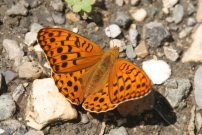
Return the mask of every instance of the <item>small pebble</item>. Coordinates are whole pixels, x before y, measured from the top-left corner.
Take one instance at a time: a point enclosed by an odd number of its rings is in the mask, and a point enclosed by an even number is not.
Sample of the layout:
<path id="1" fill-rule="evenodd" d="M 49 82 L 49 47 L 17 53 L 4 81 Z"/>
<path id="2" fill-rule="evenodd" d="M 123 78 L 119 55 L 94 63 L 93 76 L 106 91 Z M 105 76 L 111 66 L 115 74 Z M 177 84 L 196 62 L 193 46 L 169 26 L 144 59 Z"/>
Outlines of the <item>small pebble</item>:
<path id="1" fill-rule="evenodd" d="M 62 12 L 64 8 L 64 4 L 62 0 L 51 0 L 50 2 L 50 6 L 52 6 L 55 11 Z"/>
<path id="2" fill-rule="evenodd" d="M 200 67 L 196 70 L 194 77 L 194 95 L 197 106 L 198 104 L 199 109 L 202 109 L 202 82 L 201 84 L 202 80 L 202 66 L 198 66 Z"/>
<path id="3" fill-rule="evenodd" d="M 123 6 L 124 2 L 124 0 L 116 0 L 115 3 L 119 6 Z"/>
<path id="4" fill-rule="evenodd" d="M 135 53 L 138 57 L 143 58 L 145 58 L 149 53 L 144 41 L 141 41 L 139 45 L 135 48 Z"/>
<path id="5" fill-rule="evenodd" d="M 6 11 L 6 14 L 10 16 L 13 15 L 19 15 L 26 16 L 28 13 L 28 9 L 27 9 L 29 5 L 28 3 L 27 3 L 23 0 L 22 0 L 18 2 L 17 3 L 16 5 L 12 5 L 12 7 Z"/>
<path id="6" fill-rule="evenodd" d="M 134 59 L 136 56 L 135 52 L 132 45 L 127 45 L 126 48 L 126 54 L 129 59 Z"/>
<path id="7" fill-rule="evenodd" d="M 33 79 L 36 79 L 40 77 L 43 73 L 43 70 L 39 63 L 33 61 L 31 62 L 26 62 L 19 66 L 19 72 L 18 70 L 19 78 Z"/>
<path id="8" fill-rule="evenodd" d="M 108 37 L 115 38 L 121 34 L 121 30 L 119 26 L 115 24 L 113 24 L 109 25 L 109 26 L 105 28 L 105 33 Z"/>
<path id="9" fill-rule="evenodd" d="M 0 98 L 0 121 L 5 120 L 9 118 L 14 114 L 16 110 L 16 106 L 15 103 L 10 95 L 1 95 Z"/>
<path id="10" fill-rule="evenodd" d="M 80 16 L 77 14 L 72 12 L 68 12 L 66 15 L 66 17 L 67 21 L 76 22 L 80 21 Z"/>
<path id="11" fill-rule="evenodd" d="M 111 129 L 109 133 L 109 135 L 128 135 L 126 128 L 122 126 L 122 127 L 115 129 Z"/>
<path id="12" fill-rule="evenodd" d="M 156 47 L 155 48 L 160 46 L 161 44 L 162 46 L 162 42 L 166 40 L 169 36 L 170 38 L 170 34 L 169 32 L 161 23 L 155 22 L 151 22 L 147 24 L 146 24 L 143 29 L 143 37 L 146 42 L 145 43 L 150 46 L 152 47 Z"/>
<path id="13" fill-rule="evenodd" d="M 174 21 L 177 25 L 179 23 L 183 20 L 184 14 L 184 9 L 182 5 L 179 4 L 175 6 L 173 12 L 173 17 Z"/>
<path id="14" fill-rule="evenodd" d="M 110 48 L 118 47 L 119 48 L 119 52 L 121 52 L 125 50 L 126 49 L 126 45 L 124 41 L 117 39 L 114 39 L 110 40 L 110 41 L 109 45 L 110 43 Z"/>
<path id="15" fill-rule="evenodd" d="M 22 84 L 19 84 L 15 89 L 12 94 L 13 99 L 16 103 L 18 101 L 24 92 L 25 90 Z"/>
<path id="16" fill-rule="evenodd" d="M 7 84 L 13 80 L 17 77 L 17 73 L 16 73 L 12 71 L 8 70 L 2 73 L 3 77 L 4 76 L 6 83 Z"/>
<path id="17" fill-rule="evenodd" d="M 131 5 L 135 6 L 139 4 L 138 3 L 141 1 L 139 0 L 131 0 Z"/>
<path id="18" fill-rule="evenodd" d="M 163 46 L 164 52 L 164 53 L 166 57 L 167 58 L 172 61 L 176 61 L 179 57 L 179 55 L 178 51 L 173 48 L 174 47 L 169 47 L 165 46 L 164 48 Z"/>
<path id="19" fill-rule="evenodd" d="M 163 9 L 164 13 L 168 14 L 169 13 L 169 9 L 173 7 L 178 1 L 179 0 L 162 0 L 163 4 L 164 9 L 163 7 Z"/>
<path id="20" fill-rule="evenodd" d="M 188 35 L 192 32 L 193 28 L 194 27 L 186 27 L 186 28 L 182 30 L 179 34 L 179 38 L 182 38 L 180 39 L 187 37 L 187 35 Z"/>
<path id="21" fill-rule="evenodd" d="M 65 18 L 63 14 L 59 12 L 56 12 L 52 13 L 52 15 L 53 20 L 56 24 L 60 24 L 60 25 L 65 23 Z"/>
<path id="22" fill-rule="evenodd" d="M 42 4 L 43 0 L 26 0 L 31 8 L 36 8 L 38 6 Z"/>
<path id="23" fill-rule="evenodd" d="M 119 11 L 116 13 L 115 24 L 116 24 L 120 26 L 120 27 L 127 28 L 131 21 L 131 16 L 130 18 L 129 14 L 124 11 Z"/>
<path id="24" fill-rule="evenodd" d="M 29 32 L 25 34 L 25 39 L 24 40 L 25 44 L 29 46 L 33 45 L 36 41 L 37 35 L 39 35 L 35 32 Z"/>
<path id="25" fill-rule="evenodd" d="M 166 98 L 169 102 L 172 107 L 175 108 L 179 106 L 180 106 L 181 103 L 183 99 L 185 99 L 187 97 L 191 87 L 191 83 L 190 83 L 189 79 L 172 79 L 170 80 L 169 80 L 165 83 L 166 87 L 165 96 Z"/>
<path id="26" fill-rule="evenodd" d="M 169 65 L 164 61 L 163 60 L 159 60 L 151 59 L 152 60 L 145 61 L 143 62 L 143 66 L 142 66 L 144 71 L 145 71 L 153 83 L 154 84 L 161 84 L 167 80 L 171 75 L 171 69 Z"/>
<path id="27" fill-rule="evenodd" d="M 189 17 L 187 20 L 187 25 L 189 26 L 193 26 L 197 23 L 194 17 Z"/>
<path id="28" fill-rule="evenodd" d="M 189 2 L 188 5 L 187 9 L 187 13 L 188 15 L 192 15 L 196 10 L 196 7 L 192 4 L 194 3 Z"/>
<path id="29" fill-rule="evenodd" d="M 30 29 L 31 32 L 36 32 L 37 34 L 39 30 L 43 28 L 43 26 L 38 23 L 32 23 Z"/>
<path id="30" fill-rule="evenodd" d="M 3 42 L 3 46 L 6 51 L 7 52 L 10 59 L 15 60 L 16 58 L 20 58 L 23 57 L 24 53 L 23 51 L 19 46 L 17 41 L 9 39 L 4 39 Z"/>
<path id="31" fill-rule="evenodd" d="M 137 38 L 139 34 L 137 30 L 134 28 L 130 28 L 129 31 L 129 39 L 130 43 L 134 46 L 132 47 L 136 47 L 137 43 Z"/>
<path id="32" fill-rule="evenodd" d="M 81 114 L 81 123 L 86 124 L 89 122 L 89 118 L 88 118 L 87 114 Z"/>
<path id="33" fill-rule="evenodd" d="M 140 22 L 144 21 L 145 17 L 146 19 L 147 14 L 146 10 L 142 8 L 140 9 L 131 9 L 130 12 L 132 16 L 136 21 Z"/>

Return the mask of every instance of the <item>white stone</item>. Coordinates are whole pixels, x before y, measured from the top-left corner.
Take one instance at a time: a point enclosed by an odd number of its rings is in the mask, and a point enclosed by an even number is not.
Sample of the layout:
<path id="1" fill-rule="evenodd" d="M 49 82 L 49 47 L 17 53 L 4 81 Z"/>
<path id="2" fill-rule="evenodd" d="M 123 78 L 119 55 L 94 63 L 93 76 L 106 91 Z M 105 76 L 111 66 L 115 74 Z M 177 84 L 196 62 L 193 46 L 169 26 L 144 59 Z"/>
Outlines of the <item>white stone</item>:
<path id="1" fill-rule="evenodd" d="M 20 47 L 19 46 L 17 42 L 18 41 L 8 39 L 4 39 L 3 42 L 3 46 L 6 51 L 7 52 L 9 57 L 11 60 L 15 60 L 17 58 L 22 58 L 24 54 L 24 53 Z"/>
<path id="2" fill-rule="evenodd" d="M 153 59 L 143 62 L 143 69 L 147 74 L 153 83 L 154 84 L 161 84 L 167 80 L 170 76 L 171 75 L 171 71 L 170 66 L 164 61 L 162 60 L 158 60 Z"/>
<path id="3" fill-rule="evenodd" d="M 120 35 L 121 34 L 121 30 L 119 26 L 115 24 L 111 24 L 111 25 L 105 28 L 105 34 L 109 37 L 114 38 Z"/>
<path id="4" fill-rule="evenodd" d="M 110 41 L 109 45 L 110 43 L 110 48 L 118 47 L 119 48 L 119 52 L 121 52 L 126 49 L 126 45 L 124 41 L 117 39 L 114 39 L 110 40 Z"/>
<path id="5" fill-rule="evenodd" d="M 124 0 L 116 0 L 115 3 L 119 6 L 123 6 L 124 2 Z"/>
<path id="6" fill-rule="evenodd" d="M 167 13 L 169 12 L 168 9 L 173 7 L 178 1 L 179 0 L 162 0 L 163 4 L 163 8 L 164 6 L 163 10 L 166 14 Z"/>
<path id="7" fill-rule="evenodd" d="M 202 37 L 201 39 L 202 31 L 202 24 L 199 25 L 199 26 L 193 34 L 192 37 L 193 41 L 190 48 L 185 52 L 183 58 L 182 57 L 182 62 L 188 62 L 192 61 L 197 62 L 202 62 Z"/>
<path id="8" fill-rule="evenodd" d="M 40 46 L 39 44 L 38 44 L 34 46 L 34 50 L 37 52 L 43 52 L 43 50 Z"/>
<path id="9" fill-rule="evenodd" d="M 0 134 L 3 134 L 5 131 L 6 130 L 0 129 Z"/>
<path id="10" fill-rule="evenodd" d="M 27 122 L 27 125 L 35 129 L 39 130 L 43 128 L 46 125 L 51 122 L 59 120 L 71 120 L 77 118 L 77 112 L 62 94 L 58 92 L 58 90 L 52 78 L 47 78 L 43 79 L 38 79 L 33 82 L 33 87 L 29 98 L 28 99 L 25 118 Z"/>
<path id="11" fill-rule="evenodd" d="M 132 5 L 136 6 L 139 2 L 141 0 L 131 0 L 131 5 Z"/>
<path id="12" fill-rule="evenodd" d="M 36 41 L 37 37 L 37 33 L 33 32 L 29 32 L 25 34 L 25 41 L 24 39 L 25 44 L 29 46 L 33 45 Z"/>
<path id="13" fill-rule="evenodd" d="M 136 21 L 141 22 L 146 18 L 147 14 L 146 10 L 142 8 L 140 9 L 135 10 L 137 9 L 133 10 L 130 11 L 130 12 L 132 16 Z"/>
<path id="14" fill-rule="evenodd" d="M 37 23 L 33 23 L 30 28 L 31 33 L 32 32 L 34 32 L 38 33 L 39 30 L 43 28 L 43 26 Z"/>
<path id="15" fill-rule="evenodd" d="M 43 70 L 41 66 L 38 62 L 33 61 L 31 62 L 26 62 L 19 66 L 19 72 L 18 70 L 19 78 L 35 79 L 39 78 L 43 73 Z"/>

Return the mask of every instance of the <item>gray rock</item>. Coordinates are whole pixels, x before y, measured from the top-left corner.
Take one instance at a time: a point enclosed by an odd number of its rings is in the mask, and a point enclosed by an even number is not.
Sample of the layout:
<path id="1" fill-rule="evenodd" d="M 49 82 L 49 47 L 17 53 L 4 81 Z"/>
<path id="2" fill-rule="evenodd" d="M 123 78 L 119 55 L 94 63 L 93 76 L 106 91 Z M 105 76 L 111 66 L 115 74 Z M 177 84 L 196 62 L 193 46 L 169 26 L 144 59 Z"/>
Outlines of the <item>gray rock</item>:
<path id="1" fill-rule="evenodd" d="M 17 77 L 17 73 L 16 73 L 12 71 L 8 70 L 2 73 L 3 77 L 4 76 L 6 83 L 7 84 L 11 81 Z"/>
<path id="2" fill-rule="evenodd" d="M 42 4 L 43 0 L 26 0 L 27 2 L 27 4 L 28 2 L 31 8 L 35 8 L 40 5 Z"/>
<path id="3" fill-rule="evenodd" d="M 188 5 L 187 10 L 188 15 L 192 15 L 195 11 L 196 13 L 196 8 L 193 4 L 193 3 L 190 2 Z"/>
<path id="4" fill-rule="evenodd" d="M 176 61 L 179 57 L 179 52 L 176 50 L 174 48 L 165 46 L 163 49 L 164 49 L 164 53 L 166 57 L 167 58 L 172 61 Z"/>
<path id="5" fill-rule="evenodd" d="M 35 15 L 36 13 L 38 20 L 39 23 L 45 25 L 49 26 L 51 22 L 52 23 L 53 23 L 53 19 L 51 14 L 47 8 L 43 6 L 42 6 L 36 11 Z M 42 11 L 44 12 L 41 12 Z"/>
<path id="6" fill-rule="evenodd" d="M 4 133 L 0 135 L 24 135 L 27 131 L 26 126 L 19 122 L 19 121 L 12 119 L 11 120 L 7 120 L 0 123 L 0 129 L 4 130 Z"/>
<path id="7" fill-rule="evenodd" d="M 0 98 L 0 121 L 5 120 L 9 118 L 14 114 L 16 110 L 16 106 L 15 103 L 10 95 L 1 95 Z"/>
<path id="8" fill-rule="evenodd" d="M 187 97 L 191 87 L 191 83 L 190 83 L 189 79 L 171 79 L 169 80 L 165 83 L 166 87 L 165 96 L 168 101 L 169 101 L 170 105 L 174 108 L 179 107 L 182 102 L 183 105 L 183 99 L 185 99 Z"/>
<path id="9" fill-rule="evenodd" d="M 187 25 L 189 26 L 193 26 L 197 23 L 195 18 L 193 17 L 189 17 L 187 20 Z"/>
<path id="10" fill-rule="evenodd" d="M 202 66 L 201 66 L 196 70 L 194 78 L 194 93 L 195 97 L 194 95 L 196 103 L 198 106 L 200 110 L 202 107 L 202 82 L 201 84 L 202 80 Z"/>
<path id="11" fill-rule="evenodd" d="M 134 59 L 136 56 L 135 52 L 132 45 L 127 45 L 126 48 L 126 54 L 129 59 Z"/>
<path id="12" fill-rule="evenodd" d="M 178 4 L 174 7 L 173 13 L 173 17 L 174 21 L 177 25 L 179 23 L 183 20 L 184 14 L 184 9 L 182 5 Z"/>
<path id="13" fill-rule="evenodd" d="M 20 1 L 15 5 L 12 5 L 12 7 L 6 11 L 6 14 L 10 16 L 13 15 L 19 15 L 26 16 L 28 13 L 28 9 L 27 9 L 29 5 L 29 4 L 22 0 Z"/>
<path id="14" fill-rule="evenodd" d="M 130 25 L 131 19 L 131 18 L 128 13 L 127 13 L 123 11 L 118 11 L 116 14 L 115 23 L 121 27 L 125 28 L 128 27 L 129 23 Z"/>
<path id="15" fill-rule="evenodd" d="M 22 84 L 19 84 L 14 91 L 13 90 L 12 96 L 15 102 L 17 102 L 24 92 L 25 90 Z"/>
<path id="16" fill-rule="evenodd" d="M 21 58 L 24 54 L 24 53 L 20 47 L 19 46 L 17 41 L 9 39 L 4 39 L 3 42 L 3 46 L 6 51 L 7 52 L 10 59 L 15 60 L 17 58 Z"/>
<path id="17" fill-rule="evenodd" d="M 43 73 L 42 67 L 41 67 L 39 63 L 33 61 L 31 62 L 26 62 L 19 66 L 19 72 L 18 70 L 19 78 L 35 79 L 39 78 Z"/>
<path id="18" fill-rule="evenodd" d="M 123 127 L 117 128 L 119 129 L 114 129 L 110 130 L 109 135 L 128 135 L 128 134 L 125 127 L 121 126 Z"/>
<path id="19" fill-rule="evenodd" d="M 166 40 L 170 35 L 169 31 L 160 23 L 156 22 L 151 22 L 147 24 L 146 24 L 143 29 L 143 37 L 147 45 L 148 45 L 152 47 L 158 47 L 163 44 L 161 43 Z"/>
<path id="20" fill-rule="evenodd" d="M 55 11 L 57 11 L 62 12 L 64 9 L 64 4 L 62 0 L 51 0 L 50 5 L 51 6 L 52 6 Z"/>
<path id="21" fill-rule="evenodd" d="M 137 43 L 137 39 L 138 35 L 139 34 L 137 30 L 133 28 L 130 28 L 129 31 L 129 39 L 130 43 L 134 46 L 132 47 L 136 47 Z"/>
<path id="22" fill-rule="evenodd" d="M 52 12 L 53 21 L 57 24 L 64 24 L 65 22 L 65 18 L 63 14 L 59 12 L 54 12 L 53 14 Z"/>

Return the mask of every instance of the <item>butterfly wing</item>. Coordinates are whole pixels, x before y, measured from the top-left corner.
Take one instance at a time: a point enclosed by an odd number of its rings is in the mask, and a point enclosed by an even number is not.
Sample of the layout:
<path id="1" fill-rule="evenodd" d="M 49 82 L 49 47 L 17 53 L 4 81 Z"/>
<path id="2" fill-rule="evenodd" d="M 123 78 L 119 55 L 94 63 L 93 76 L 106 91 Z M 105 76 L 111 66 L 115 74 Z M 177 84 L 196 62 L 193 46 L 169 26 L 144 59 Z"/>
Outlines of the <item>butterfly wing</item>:
<path id="1" fill-rule="evenodd" d="M 83 108 L 88 111 L 98 113 L 105 112 L 111 110 L 112 110 L 118 106 L 116 105 L 111 104 L 109 96 L 109 92 L 108 83 L 106 83 L 103 88 L 104 89 L 102 89 L 96 93 L 92 94 L 87 97 L 82 105 Z"/>
<path id="2" fill-rule="evenodd" d="M 85 71 L 86 70 L 80 70 L 82 71 L 77 71 L 72 73 L 60 74 L 53 73 L 52 76 L 54 80 L 56 85 L 58 88 L 59 92 L 61 92 L 67 99 L 69 101 L 73 104 L 78 105 L 82 103 L 83 101 L 83 91 L 81 87 L 81 84 L 79 80 L 81 79 L 81 77 Z"/>
<path id="3" fill-rule="evenodd" d="M 126 60 L 121 59 L 117 59 L 110 73 L 109 80 L 109 94 L 110 100 L 112 104 L 119 104 L 126 101 L 140 98 L 146 95 L 150 92 L 151 84 L 151 83 L 148 77 L 145 72 L 138 67 L 132 63 Z"/>
<path id="4" fill-rule="evenodd" d="M 50 64 L 54 73 L 66 73 L 78 71 L 89 67 L 95 64 L 100 59 L 103 54 L 103 50 L 97 45 L 86 38 L 83 37 L 78 34 L 71 32 L 71 31 L 59 28 L 42 28 L 38 33 L 38 40 L 40 45 L 44 51 Z"/>

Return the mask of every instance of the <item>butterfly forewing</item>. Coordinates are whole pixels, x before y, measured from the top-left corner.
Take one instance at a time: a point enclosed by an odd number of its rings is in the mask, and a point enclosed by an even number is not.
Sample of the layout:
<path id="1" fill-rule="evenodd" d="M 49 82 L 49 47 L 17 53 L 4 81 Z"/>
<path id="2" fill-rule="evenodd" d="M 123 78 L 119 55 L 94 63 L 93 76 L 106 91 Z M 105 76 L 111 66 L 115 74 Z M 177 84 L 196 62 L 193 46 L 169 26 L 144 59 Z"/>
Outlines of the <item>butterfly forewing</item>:
<path id="1" fill-rule="evenodd" d="M 46 54 L 48 60 L 52 68 L 53 72 L 58 73 L 65 73 L 77 71 L 87 68 L 95 64 L 100 59 L 103 54 L 103 50 L 97 45 L 91 41 L 77 34 L 67 30 L 59 28 L 42 28 L 38 33 L 38 40 L 40 44 L 40 45 Z"/>

